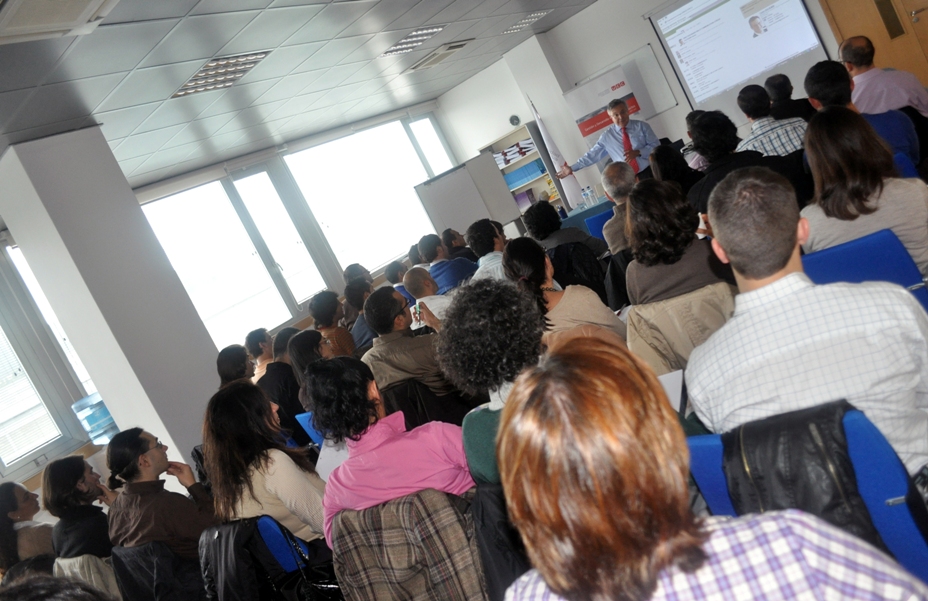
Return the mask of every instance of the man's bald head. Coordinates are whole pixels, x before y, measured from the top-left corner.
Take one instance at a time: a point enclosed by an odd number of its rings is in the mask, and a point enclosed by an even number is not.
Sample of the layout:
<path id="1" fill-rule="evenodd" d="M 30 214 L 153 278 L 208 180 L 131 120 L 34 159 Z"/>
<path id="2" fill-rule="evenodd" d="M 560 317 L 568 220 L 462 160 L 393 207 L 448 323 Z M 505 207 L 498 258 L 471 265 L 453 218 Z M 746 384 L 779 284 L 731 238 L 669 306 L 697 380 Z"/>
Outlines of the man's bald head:
<path id="1" fill-rule="evenodd" d="M 865 69 L 873 66 L 875 50 L 873 45 L 870 39 L 864 36 L 855 36 L 845 40 L 841 45 L 839 51 L 842 61 L 849 64 L 858 69 Z"/>
<path id="2" fill-rule="evenodd" d="M 608 164 L 602 174 L 601 179 L 606 195 L 616 203 L 624 202 L 630 193 L 636 182 L 636 178 L 635 173 L 631 166 L 624 162 L 619 161 Z"/>
<path id="3" fill-rule="evenodd" d="M 406 272 L 403 279 L 403 285 L 408 293 L 418 300 L 425 297 L 437 294 L 439 287 L 426 269 L 415 267 Z"/>

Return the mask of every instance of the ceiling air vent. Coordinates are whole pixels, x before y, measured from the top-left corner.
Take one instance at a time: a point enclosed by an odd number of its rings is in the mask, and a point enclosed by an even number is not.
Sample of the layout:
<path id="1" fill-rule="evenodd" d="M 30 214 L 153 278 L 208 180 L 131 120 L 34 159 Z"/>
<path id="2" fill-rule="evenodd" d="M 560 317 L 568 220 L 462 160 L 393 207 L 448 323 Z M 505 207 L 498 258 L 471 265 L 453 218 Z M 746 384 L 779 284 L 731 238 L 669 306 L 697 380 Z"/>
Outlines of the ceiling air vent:
<path id="1" fill-rule="evenodd" d="M 0 44 L 5 44 L 57 37 L 90 34 L 120 0 L 0 0 Z"/>
<path id="2" fill-rule="evenodd" d="M 446 44 L 441 46 L 424 58 L 408 69 L 408 71 L 418 71 L 431 68 L 437 65 L 465 47 L 473 39 Z"/>

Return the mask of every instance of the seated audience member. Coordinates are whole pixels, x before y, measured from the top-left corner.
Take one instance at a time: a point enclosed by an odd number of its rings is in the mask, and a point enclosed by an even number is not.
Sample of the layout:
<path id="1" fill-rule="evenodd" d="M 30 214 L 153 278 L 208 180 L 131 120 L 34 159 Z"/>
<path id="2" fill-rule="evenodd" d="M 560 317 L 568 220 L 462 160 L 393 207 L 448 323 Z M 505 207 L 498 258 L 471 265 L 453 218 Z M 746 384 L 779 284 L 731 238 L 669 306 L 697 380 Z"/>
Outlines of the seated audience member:
<path id="1" fill-rule="evenodd" d="M 388 282 L 397 290 L 411 301 L 415 300 L 405 291 L 405 287 L 403 284 L 403 278 L 408 268 L 402 263 L 398 261 L 394 261 L 385 266 L 384 275 Z"/>
<path id="2" fill-rule="evenodd" d="M 257 382 L 264 374 L 267 364 L 273 361 L 273 339 L 267 330 L 263 328 L 259 328 L 248 333 L 244 345 L 248 352 L 251 356 L 255 363 L 254 371 L 251 377 L 253 382 Z"/>
<path id="3" fill-rule="evenodd" d="M 440 238 L 435 233 L 421 237 L 419 244 L 419 251 L 421 258 L 430 263 L 429 273 L 439 285 L 439 294 L 443 294 L 467 281 L 477 269 L 477 264 L 465 258 L 457 258 L 449 259 Z"/>
<path id="4" fill-rule="evenodd" d="M 221 380 L 220 387 L 224 386 L 233 381 L 243 378 L 253 379 L 256 371 L 255 366 L 255 361 L 245 347 L 236 344 L 225 347 L 219 353 L 217 357 L 217 370 Z M 268 364 L 264 362 L 262 373 L 266 370 Z"/>
<path id="5" fill-rule="evenodd" d="M 50 575 L 37 575 L 32 577 L 23 578 L 6 587 L 0 589 L 0 601 L 113 601 L 112 597 L 87 583 L 75 579 L 54 577 Z"/>
<path id="6" fill-rule="evenodd" d="M 852 110 L 837 106 L 824 109 L 811 119 L 807 138 L 807 154 L 815 183 L 816 197 L 800 213 L 809 223 L 809 237 L 803 245 L 804 252 L 812 252 L 850 241 L 883 229 L 891 229 L 903 243 L 924 276 L 928 274 L 928 188 L 921 179 L 899 179 L 896 175 L 892 156 L 884 143 L 862 117 Z"/>
<path id="7" fill-rule="evenodd" d="M 442 232 L 441 237 L 442 243 L 445 248 L 449 259 L 461 257 L 473 262 L 477 262 L 478 257 L 468 246 L 464 237 L 455 230 L 448 228 Z"/>
<path id="8" fill-rule="evenodd" d="M 523 220 L 530 236 L 536 240 L 546 250 L 551 250 L 563 244 L 580 242 L 585 245 L 598 257 L 606 253 L 608 249 L 607 245 L 603 240 L 593 237 L 579 228 L 573 227 L 561 228 L 561 220 L 556 209 L 548 202 L 537 202 L 528 209 L 523 215 Z"/>
<path id="9" fill-rule="evenodd" d="M 376 335 L 367 323 L 363 313 L 363 304 L 366 299 L 373 291 L 373 287 L 368 281 L 363 278 L 356 278 L 346 284 L 345 293 L 346 302 L 359 314 L 350 332 L 355 343 L 356 349 L 362 349 L 370 346 Z"/>
<path id="10" fill-rule="evenodd" d="M 334 443 L 346 442 L 349 457 L 329 475 L 323 500 L 325 539 L 332 547 L 332 520 L 342 509 L 363 510 L 429 488 L 460 496 L 474 486 L 465 458 L 460 426 L 432 421 L 406 433 L 404 415 L 399 411 L 386 417 L 378 386 L 370 369 L 363 362 L 350 358 L 337 358 L 311 364 L 306 371 L 307 383 L 302 392 L 304 403 L 312 408 L 314 427 L 329 434 Z"/>
<path id="11" fill-rule="evenodd" d="M 874 114 L 903 108 L 908 106 L 915 109 L 924 116 L 928 118 L 928 92 L 916 76 L 909 72 L 893 69 L 887 70 L 876 67 L 873 63 L 875 52 L 872 42 L 866 36 L 856 36 L 847 39 L 840 45 L 839 52 L 844 66 L 854 81 L 853 102 L 861 112 Z"/>
<path id="12" fill-rule="evenodd" d="M 506 242 L 505 234 L 488 219 L 481 219 L 470 225 L 464 235 L 468 244 L 478 257 L 477 263 L 478 267 L 471 279 L 472 282 L 482 279 L 506 280 L 502 267 L 502 251 Z"/>
<path id="13" fill-rule="evenodd" d="M 851 101 L 854 86 L 847 71 L 840 63 L 833 61 L 821 61 L 810 68 L 804 81 L 804 86 L 812 106 L 818 110 L 833 106 L 841 106 L 857 112 L 861 112 Z M 862 114 L 862 116 L 890 147 L 893 155 L 900 154 L 904 155 L 916 166 L 920 159 L 920 147 L 915 128 L 910 118 L 900 111 L 890 110 L 879 113 Z"/>
<path id="14" fill-rule="evenodd" d="M 0 599 L 8 599 L 4 596 L 5 592 L 14 588 L 14 586 L 24 581 L 54 575 L 54 570 L 57 559 L 54 554 L 43 554 L 34 556 L 28 559 L 21 561 L 2 573 L 2 580 L 0 580 Z M 24 601 L 24 597 L 13 597 L 13 601 Z M 38 601 L 46 601 L 46 597 L 40 597 Z M 67 597 L 66 601 L 71 601 L 71 597 Z"/>
<path id="15" fill-rule="evenodd" d="M 299 538 L 308 541 L 322 538 L 322 500 L 326 486 L 316 473 L 304 449 L 289 449 L 284 443 L 276 406 L 258 387 L 245 382 L 239 382 L 219 390 L 209 401 L 203 425 L 204 456 L 211 483 L 217 517 L 223 522 L 269 514 Z"/>
<path id="16" fill-rule="evenodd" d="M 424 383 L 434 394 L 443 395 L 451 392 L 453 388 L 444 377 L 438 365 L 435 349 L 436 335 L 413 336 L 410 327 L 412 323 L 410 304 L 401 294 L 388 288 L 380 288 L 368 297 L 364 307 L 368 322 L 379 335 L 373 342 L 373 347 L 361 359 L 372 371 L 379 387 L 384 390 L 409 379 L 414 379 Z"/>
<path id="17" fill-rule="evenodd" d="M 588 324 L 601 327 L 612 331 L 625 340 L 626 336 L 625 324 L 602 302 L 595 292 L 583 286 L 569 286 L 564 290 L 557 290 L 552 281 L 554 269 L 543 248 L 535 241 L 529 238 L 518 238 L 507 243 L 504 253 L 503 263 L 506 275 L 512 281 L 522 290 L 528 292 L 535 300 L 540 312 L 546 317 L 547 332 L 557 332 Z"/>
<path id="18" fill-rule="evenodd" d="M 694 110 L 687 114 L 685 121 L 687 129 L 687 135 L 690 140 L 683 148 L 682 152 L 689 166 L 693 169 L 702 172 L 708 167 L 708 161 L 694 149 L 692 139 L 692 129 L 696 119 L 706 111 L 701 110 Z"/>
<path id="19" fill-rule="evenodd" d="M 291 337 L 288 346 L 288 354 L 294 374 L 298 382 L 303 386 L 303 374 L 307 366 L 315 361 L 334 357 L 330 347 L 320 333 L 314 330 L 304 330 Z"/>
<path id="20" fill-rule="evenodd" d="M 404 275 L 404 284 L 408 292 L 413 296 L 417 303 L 424 303 L 438 320 L 442 320 L 453 299 L 460 288 L 454 289 L 443 295 L 438 294 L 439 286 L 428 272 L 420 268 L 413 268 Z M 418 329 L 426 325 L 424 321 L 413 315 L 412 329 Z"/>
<path id="21" fill-rule="evenodd" d="M 327 290 L 318 293 L 310 300 L 309 311 L 314 321 L 316 330 L 320 332 L 328 342 L 335 356 L 350 356 L 355 350 L 355 343 L 348 329 L 338 324 L 344 314 L 343 307 L 339 302 L 336 293 Z"/>
<path id="22" fill-rule="evenodd" d="M 722 263 L 713 253 L 709 239 L 700 240 L 695 236 L 700 217 L 673 183 L 647 180 L 636 184 L 628 198 L 628 235 L 634 260 L 627 267 L 626 280 L 629 299 L 633 305 L 655 302 L 679 296 L 719 282 L 735 283 L 730 267 Z"/>
<path id="23" fill-rule="evenodd" d="M 410 248 L 408 255 L 410 263 L 413 267 L 421 267 L 427 270 L 431 269 L 430 268 L 430 264 L 422 259 L 418 249 L 418 244 L 413 244 Z"/>
<path id="24" fill-rule="evenodd" d="M 82 456 L 70 456 L 49 462 L 44 471 L 42 494 L 45 509 L 60 520 L 53 526 L 52 541 L 55 553 L 58 557 L 71 558 L 89 554 L 102 558 L 109 557 L 113 546 L 109 538 L 107 514 L 93 502 L 100 501 L 109 506 L 118 494 L 100 484 L 100 477 Z"/>
<path id="25" fill-rule="evenodd" d="M 613 162 L 606 166 L 602 173 L 601 180 L 606 196 L 615 205 L 613 209 L 614 215 L 604 224 L 602 232 L 611 254 L 616 255 L 628 248 L 628 244 L 625 232 L 626 228 L 626 202 L 629 194 L 636 182 L 636 177 L 633 169 L 624 162 Z M 652 175 L 656 177 L 660 169 L 655 163 L 656 150 L 651 156 Z"/>
<path id="26" fill-rule="evenodd" d="M 806 125 L 805 119 L 797 118 L 776 120 L 771 115 L 771 100 L 765 89 L 758 85 L 750 85 L 743 88 L 738 94 L 737 101 L 739 108 L 745 115 L 751 124 L 751 134 L 738 145 L 735 151 L 755 150 L 766 156 L 784 156 L 802 148 Z"/>
<path id="27" fill-rule="evenodd" d="M 278 423 L 285 432 L 285 438 L 289 437 L 300 446 L 305 446 L 311 443 L 311 439 L 295 418 L 296 415 L 304 412 L 299 400 L 299 390 L 300 386 L 292 368 L 288 352 L 288 345 L 291 338 L 299 332 L 297 328 L 287 327 L 280 330 L 274 338 L 273 350 L 274 356 L 274 362 L 268 364 L 265 375 L 257 382 L 257 386 L 264 392 L 273 403 L 280 407 Z"/>
<path id="28" fill-rule="evenodd" d="M 667 182 L 673 182 L 679 185 L 685 197 L 694 184 L 704 177 L 703 173 L 689 167 L 681 153 L 670 145 L 660 145 L 652 154 L 651 158 L 652 170 L 657 180 Z"/>
<path id="29" fill-rule="evenodd" d="M 814 285 L 803 272 L 799 246 L 808 239 L 809 223 L 799 215 L 793 191 L 786 180 L 765 169 L 748 169 L 732 174 L 717 187 L 710 200 L 709 215 L 714 235 L 712 247 L 720 259 L 731 264 L 740 291 L 732 318 L 691 354 L 685 376 L 689 398 L 700 420 L 712 431 L 724 432 L 747 422 L 844 398 L 863 413 L 879 428 L 913 475 L 928 462 L 928 316 L 910 292 L 896 285 L 879 282 Z"/>
<path id="30" fill-rule="evenodd" d="M 736 151 L 739 141 L 734 123 L 721 111 L 709 111 L 701 115 L 692 126 L 694 146 L 709 162 L 704 178 L 693 185 L 686 197 L 701 215 L 706 213 L 709 196 L 714 188 L 726 175 L 739 168 L 751 166 L 766 166 L 787 177 L 795 187 L 806 176 L 798 171 L 782 157 L 766 157 L 754 150 Z"/>
<path id="31" fill-rule="evenodd" d="M 517 376 L 525 368 L 536 364 L 542 351 L 542 336 L 544 332 L 544 319 L 533 299 L 508 281 L 488 280 L 474 283 L 460 290 L 442 323 L 438 346 L 439 363 L 444 373 L 458 389 L 472 395 L 489 394 L 490 402 L 468 413 L 462 425 L 464 448 L 471 474 L 476 482 L 500 483 L 495 451 L 495 440 L 502 408 Z"/>
<path id="32" fill-rule="evenodd" d="M 14 482 L 5 482 L 0 485 L 0 571 L 5 571 L 21 561 L 43 554 L 54 554 L 53 541 L 53 525 L 32 520 L 40 509 L 37 495 L 29 491 L 21 484 Z"/>
<path id="33" fill-rule="evenodd" d="M 804 595 L 816 599 L 928 599 L 928 589 L 893 560 L 861 540 L 807 514 L 793 510 L 754 514 L 732 519 L 698 519 L 690 509 L 688 447 L 676 415 L 654 374 L 628 351 L 595 341 L 575 340 L 519 377 L 503 412 L 497 446 L 504 489 L 510 518 L 521 534 L 534 569 L 517 579 L 507 592 L 507 601 L 557 601 L 563 599 L 619 599 L 633 601 L 681 599 L 786 599 Z"/>
<path id="34" fill-rule="evenodd" d="M 374 278 L 368 270 L 359 264 L 351 264 L 343 271 L 343 281 L 347 283 L 357 278 L 362 278 L 373 284 Z M 338 320 L 337 324 L 350 331 L 357 317 L 357 310 L 346 301 L 342 303 L 343 316 Z"/>
<path id="35" fill-rule="evenodd" d="M 155 541 L 164 542 L 179 558 L 198 561 L 198 541 L 203 530 L 218 523 L 213 511 L 212 499 L 200 483 L 196 481 L 191 468 L 184 463 L 167 461 L 167 447 L 153 435 L 139 428 L 133 428 L 116 434 L 107 446 L 107 465 L 111 472 L 108 481 L 109 488 L 114 491 L 125 486 L 109 507 L 109 537 L 114 546 L 137 547 Z M 166 490 L 160 476 L 165 473 L 174 477 L 188 490 L 192 498 Z"/>
<path id="36" fill-rule="evenodd" d="M 811 105 L 807 98 L 799 99 L 792 99 L 793 87 L 789 78 L 784 74 L 776 74 L 767 78 L 763 85 L 771 100 L 770 115 L 775 119 L 780 120 L 794 118 L 800 118 L 807 122 L 816 111 Z"/>

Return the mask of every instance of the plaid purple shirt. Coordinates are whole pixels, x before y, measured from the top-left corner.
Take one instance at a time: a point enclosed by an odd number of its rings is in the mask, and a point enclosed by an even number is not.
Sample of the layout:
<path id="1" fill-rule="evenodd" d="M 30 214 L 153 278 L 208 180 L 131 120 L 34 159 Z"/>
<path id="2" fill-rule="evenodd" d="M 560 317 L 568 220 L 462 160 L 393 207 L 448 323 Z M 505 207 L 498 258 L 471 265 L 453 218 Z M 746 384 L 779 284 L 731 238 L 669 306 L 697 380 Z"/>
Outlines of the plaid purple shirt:
<path id="1" fill-rule="evenodd" d="M 862 541 L 810 515 L 794 510 L 730 519 L 708 518 L 706 524 L 711 536 L 704 547 L 709 559 L 694 574 L 686 574 L 674 567 L 661 573 L 652 600 L 717 599 L 736 601 L 747 599 L 777 600 L 781 599 L 867 601 L 886 599 L 912 601 L 928 599 L 928 588 L 888 557 Z M 517 580 L 507 591 L 506 601 L 555 601 L 562 598 L 549 590 L 538 572 L 532 570 Z"/>

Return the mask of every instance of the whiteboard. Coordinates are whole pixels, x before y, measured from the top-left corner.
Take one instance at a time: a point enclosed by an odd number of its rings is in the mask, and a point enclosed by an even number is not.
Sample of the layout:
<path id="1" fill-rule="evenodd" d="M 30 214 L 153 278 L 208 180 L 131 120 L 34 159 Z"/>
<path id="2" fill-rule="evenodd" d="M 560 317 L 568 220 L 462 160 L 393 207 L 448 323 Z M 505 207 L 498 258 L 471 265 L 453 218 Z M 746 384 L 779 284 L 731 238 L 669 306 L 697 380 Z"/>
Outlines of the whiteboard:
<path id="1" fill-rule="evenodd" d="M 485 152 L 452 169 L 414 187 L 436 231 L 440 233 L 449 227 L 463 233 L 472 223 L 481 219 L 492 219 L 506 224 L 520 217 L 520 211 L 491 153 Z"/>
<path id="2" fill-rule="evenodd" d="M 612 64 L 584 79 L 576 83 L 574 87 L 579 87 L 612 70 L 621 67 L 631 90 L 637 99 L 640 111 L 634 115 L 636 119 L 646 120 L 675 107 L 678 103 L 660 66 L 651 45 L 647 44 Z"/>

